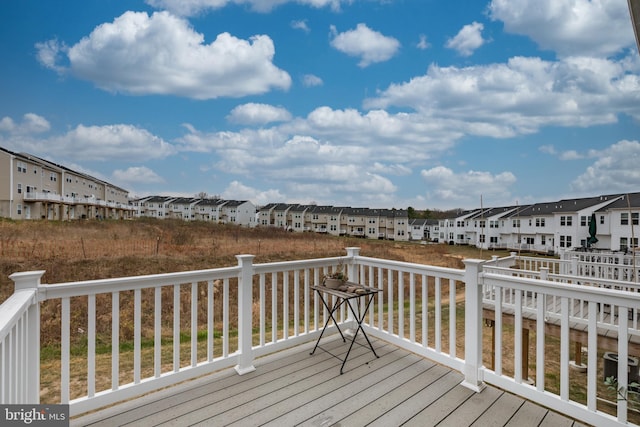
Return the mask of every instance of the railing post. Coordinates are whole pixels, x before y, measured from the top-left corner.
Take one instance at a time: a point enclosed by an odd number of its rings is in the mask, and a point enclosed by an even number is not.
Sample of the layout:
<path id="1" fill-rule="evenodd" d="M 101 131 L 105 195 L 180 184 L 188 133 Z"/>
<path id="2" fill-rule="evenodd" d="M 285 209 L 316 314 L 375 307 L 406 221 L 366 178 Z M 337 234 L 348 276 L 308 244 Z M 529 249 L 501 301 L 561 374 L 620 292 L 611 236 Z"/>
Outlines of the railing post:
<path id="1" fill-rule="evenodd" d="M 253 261 L 254 255 L 237 255 L 240 271 L 238 281 L 238 363 L 235 367 L 236 372 L 240 375 L 254 371 L 255 367 L 253 365 L 254 357 L 252 349 L 252 317 L 253 299 L 252 295 L 253 287 Z"/>
<path id="2" fill-rule="evenodd" d="M 464 276 L 465 288 L 465 350 L 464 379 L 462 385 L 476 392 L 482 391 L 486 386 L 483 381 L 481 373 L 482 363 L 482 327 L 483 321 L 482 302 L 482 284 L 479 280 L 483 260 L 474 259 L 463 260 L 465 267 L 465 272 Z"/>
<path id="3" fill-rule="evenodd" d="M 13 273 L 9 277 L 15 284 L 14 292 L 27 291 L 33 291 L 35 297 L 27 313 L 27 330 L 25 355 L 26 363 L 26 382 L 25 387 L 26 391 L 25 398 L 27 403 L 39 404 L 40 390 L 40 316 L 38 290 L 41 278 L 45 272 L 43 269 L 38 271 L 33 271 Z"/>
<path id="4" fill-rule="evenodd" d="M 346 250 L 349 261 L 347 269 L 347 276 L 349 281 L 353 282 L 360 283 L 359 272 L 358 266 L 353 262 L 355 257 L 359 256 L 360 248 L 358 247 L 347 247 Z M 346 321 L 349 325 L 347 331 L 348 334 L 352 334 L 356 324 L 356 321 L 351 311 L 352 310 L 347 310 L 347 317 Z"/>
<path id="5" fill-rule="evenodd" d="M 359 256 L 360 248 L 358 247 L 347 247 L 346 249 L 347 253 L 347 257 L 352 261 L 348 264 L 348 268 L 347 275 L 350 281 L 357 282 L 359 281 L 358 274 L 358 270 L 357 266 L 352 262 L 355 257 Z"/>

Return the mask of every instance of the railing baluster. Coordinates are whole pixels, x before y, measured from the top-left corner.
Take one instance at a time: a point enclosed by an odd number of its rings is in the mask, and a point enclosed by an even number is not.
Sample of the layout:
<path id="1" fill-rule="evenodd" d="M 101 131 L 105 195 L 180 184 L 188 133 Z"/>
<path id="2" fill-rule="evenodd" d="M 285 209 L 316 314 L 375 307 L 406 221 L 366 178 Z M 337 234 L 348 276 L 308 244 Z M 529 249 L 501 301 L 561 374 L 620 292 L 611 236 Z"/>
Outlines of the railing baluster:
<path id="1" fill-rule="evenodd" d="M 111 336 L 112 334 L 111 344 L 112 348 L 111 357 L 111 374 L 112 390 L 119 390 L 119 323 L 120 319 L 119 298 L 119 292 L 112 292 L 112 329 Z"/>
<path id="2" fill-rule="evenodd" d="M 390 334 L 394 334 L 394 312 L 393 281 L 393 274 L 391 269 L 387 269 L 387 289 L 388 297 L 387 295 L 388 319 L 388 324 L 387 329 Z"/>
<path id="3" fill-rule="evenodd" d="M 536 321 L 536 389 L 540 392 L 544 392 L 545 382 L 545 315 L 546 307 L 545 300 L 546 298 L 544 294 L 540 293 L 536 293 L 537 304 Z"/>
<path id="4" fill-rule="evenodd" d="M 173 372 L 179 372 L 180 368 L 180 288 L 181 284 L 174 284 L 173 287 Z"/>
<path id="5" fill-rule="evenodd" d="M 440 277 L 435 277 L 435 288 L 434 290 L 435 296 L 435 346 L 436 352 L 440 353 L 441 351 L 442 332 L 441 327 L 442 304 L 441 297 L 441 282 Z"/>
<path id="6" fill-rule="evenodd" d="M 95 340 L 96 299 L 95 293 L 88 296 L 87 343 L 88 346 L 87 351 L 87 393 L 88 397 L 93 397 L 95 394 Z"/>
<path id="7" fill-rule="evenodd" d="M 261 347 L 265 345 L 265 307 L 266 303 L 265 298 L 265 285 L 266 279 L 265 274 L 260 274 L 259 277 L 259 342 Z"/>
<path id="8" fill-rule="evenodd" d="M 404 331 L 405 310 L 404 307 L 404 275 L 402 271 L 396 271 L 398 279 L 397 281 L 398 283 L 398 335 L 401 338 L 405 338 Z"/>
<path id="9" fill-rule="evenodd" d="M 299 270 L 293 270 L 294 282 L 293 284 L 294 288 L 294 311 L 293 315 L 294 319 L 293 324 L 294 329 L 293 336 L 299 336 L 299 318 L 300 306 L 299 308 L 300 300 L 300 295 L 299 287 L 300 283 L 299 278 L 300 273 Z"/>
<path id="10" fill-rule="evenodd" d="M 214 317 L 215 313 L 214 308 L 214 280 L 209 280 L 207 284 L 207 350 L 207 361 L 212 362 L 214 358 Z"/>
<path id="11" fill-rule="evenodd" d="M 598 304 L 594 301 L 589 301 L 588 312 L 588 346 L 587 350 L 588 354 L 587 371 L 587 409 L 594 412 L 597 408 L 597 343 L 598 339 L 597 328 L 597 316 L 596 309 Z"/>
<path id="12" fill-rule="evenodd" d="M 141 382 L 141 319 L 142 315 L 141 304 L 141 289 L 134 289 L 134 383 L 137 384 Z"/>
<path id="13" fill-rule="evenodd" d="M 422 319 L 422 345 L 427 348 L 428 344 L 428 277 L 423 274 L 421 287 L 422 293 L 421 307 Z"/>
<path id="14" fill-rule="evenodd" d="M 229 280 L 225 278 L 223 281 L 223 348 L 222 355 L 225 359 L 229 354 Z"/>
<path id="15" fill-rule="evenodd" d="M 196 368 L 198 360 L 198 282 L 192 282 L 191 285 L 191 366 Z"/>
<path id="16" fill-rule="evenodd" d="M 498 376 L 502 376 L 502 348 L 503 326 L 502 318 L 503 296 L 504 295 L 502 286 L 494 290 L 495 297 L 494 306 L 494 326 L 495 346 L 494 348 L 495 364 L 494 370 Z"/>
<path id="17" fill-rule="evenodd" d="M 275 343 L 278 341 L 278 323 L 277 319 L 278 315 L 278 308 L 277 303 L 278 299 L 277 284 L 277 273 L 273 272 L 271 276 L 271 282 L 272 304 L 271 310 L 272 316 L 272 342 Z"/>
<path id="18" fill-rule="evenodd" d="M 161 350 L 162 352 L 162 287 L 157 285 L 154 289 L 154 377 L 159 378 L 162 373 L 162 365 L 161 361 L 162 355 Z"/>
<path id="19" fill-rule="evenodd" d="M 286 340 L 289 338 L 289 286 L 289 272 L 285 271 L 283 274 L 283 313 L 283 339 Z"/>
<path id="20" fill-rule="evenodd" d="M 449 285 L 449 355 L 452 359 L 456 357 L 456 322 L 457 318 L 456 307 L 456 285 L 454 280 L 448 279 Z"/>
<path id="21" fill-rule="evenodd" d="M 409 277 L 410 295 L 410 313 L 409 317 L 410 325 L 410 336 L 409 338 L 412 343 L 415 342 L 416 325 L 415 324 L 416 315 L 415 298 L 415 277 L 413 272 L 411 272 Z"/>
<path id="22" fill-rule="evenodd" d="M 560 352 L 560 398 L 566 402 L 569 398 L 569 367 L 570 337 L 569 312 L 569 297 L 561 297 L 561 311 Z"/>
<path id="23" fill-rule="evenodd" d="M 522 332 L 522 291 L 518 290 L 514 290 L 515 294 L 515 305 L 514 328 L 514 378 L 517 384 L 523 381 L 522 365 L 523 353 L 522 345 L 523 341 Z"/>
<path id="24" fill-rule="evenodd" d="M 61 403 L 66 404 L 70 401 L 70 393 L 69 389 L 70 381 L 70 306 L 70 299 L 66 297 L 61 299 L 61 378 Z"/>

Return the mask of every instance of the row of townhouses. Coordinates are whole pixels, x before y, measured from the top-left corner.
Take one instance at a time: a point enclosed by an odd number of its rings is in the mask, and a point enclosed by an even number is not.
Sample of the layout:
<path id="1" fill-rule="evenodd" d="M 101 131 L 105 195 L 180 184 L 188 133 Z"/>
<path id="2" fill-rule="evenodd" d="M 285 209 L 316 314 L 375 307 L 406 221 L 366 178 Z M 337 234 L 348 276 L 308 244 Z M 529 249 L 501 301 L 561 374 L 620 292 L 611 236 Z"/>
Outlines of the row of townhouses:
<path id="1" fill-rule="evenodd" d="M 129 204 L 129 195 L 127 190 L 121 188 L 91 176 L 25 153 L 15 153 L 0 147 L 0 217 L 15 219 L 38 219 L 65 220 L 87 218 L 107 218 L 124 219 L 133 217 L 135 209 Z"/>
<path id="2" fill-rule="evenodd" d="M 407 210 L 361 208 L 271 203 L 258 209 L 251 201 L 154 196 L 130 200 L 128 191 L 99 179 L 29 154 L 12 152 L 0 146 L 0 217 L 15 219 L 36 219 L 67 220 L 87 218 L 129 219 L 138 217 L 173 218 L 235 224 L 251 227 L 258 226 L 275 227 L 295 232 L 311 232 L 376 239 L 406 240 L 427 240 L 452 244 L 472 245 L 487 249 L 523 250 L 556 254 L 572 248 L 604 249 L 618 251 L 626 251 L 637 247 L 640 234 L 640 193 L 602 195 L 595 197 L 571 199 L 520 206 L 489 207 L 460 212 L 456 217 L 438 221 L 409 218 Z"/>
<path id="3" fill-rule="evenodd" d="M 384 239 L 405 241 L 413 239 L 422 240 L 428 238 L 431 231 L 430 227 L 437 227 L 437 221 L 431 221 L 415 219 L 409 220 L 408 210 L 359 208 L 276 203 L 271 203 L 259 209 L 258 222 L 260 226 L 269 227 L 275 227 L 295 232 L 302 232 L 306 231 L 341 236 L 350 236 L 377 239 Z"/>
<path id="4" fill-rule="evenodd" d="M 440 221 L 438 233 L 439 241 L 451 244 L 465 244 L 487 249 L 525 250 L 543 253 L 556 254 L 573 248 L 596 249 L 619 251 L 626 251 L 638 247 L 640 208 L 640 193 L 605 195 L 587 198 L 571 199 L 520 206 L 512 206 L 478 209 L 462 212 L 457 217 Z"/>
<path id="5" fill-rule="evenodd" d="M 233 224 L 251 227 L 256 226 L 256 206 L 250 201 L 225 200 L 217 198 L 192 198 L 161 196 L 151 196 L 134 200 L 130 203 L 135 208 L 135 217 L 149 217 L 161 219 L 169 218 L 191 221 L 210 221 L 218 223 Z"/>

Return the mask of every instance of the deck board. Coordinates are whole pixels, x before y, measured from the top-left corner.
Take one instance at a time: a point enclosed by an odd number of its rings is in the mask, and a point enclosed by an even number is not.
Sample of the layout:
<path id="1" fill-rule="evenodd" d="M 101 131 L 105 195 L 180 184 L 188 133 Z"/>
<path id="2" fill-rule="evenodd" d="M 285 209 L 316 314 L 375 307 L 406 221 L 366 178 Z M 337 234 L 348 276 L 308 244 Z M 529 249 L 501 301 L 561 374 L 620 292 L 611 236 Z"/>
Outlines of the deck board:
<path id="1" fill-rule="evenodd" d="M 181 426 L 196 425 L 219 426 L 268 426 L 285 427 L 297 425 L 309 427 L 338 425 L 347 426 L 431 425 L 456 426 L 475 424 L 496 426 L 513 425 L 519 427 L 542 425 L 581 426 L 570 419 L 490 386 L 478 394 L 460 385 L 463 377 L 460 373 L 378 339 L 371 342 L 380 358 L 376 358 L 367 347 L 355 346 L 345 366 L 344 374 L 340 374 L 341 361 L 324 351 L 309 355 L 314 344 L 307 344 L 255 360 L 256 371 L 240 376 L 231 368 L 84 416 L 72 419 L 71 426 Z M 323 348 L 339 356 L 349 348 L 337 335 L 323 339 Z"/>

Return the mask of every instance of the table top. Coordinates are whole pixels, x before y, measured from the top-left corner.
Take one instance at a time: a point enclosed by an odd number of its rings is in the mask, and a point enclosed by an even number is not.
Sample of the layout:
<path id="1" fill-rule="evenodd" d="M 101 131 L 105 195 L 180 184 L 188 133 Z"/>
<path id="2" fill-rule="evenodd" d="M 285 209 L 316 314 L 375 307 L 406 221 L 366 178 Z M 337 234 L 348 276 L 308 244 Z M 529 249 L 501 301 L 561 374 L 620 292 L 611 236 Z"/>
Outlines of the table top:
<path id="1" fill-rule="evenodd" d="M 384 291 L 381 289 L 375 288 L 352 282 L 345 282 L 345 284 L 336 289 L 330 288 L 323 285 L 316 286 L 312 286 L 312 290 L 313 289 L 320 292 L 325 292 L 331 295 L 334 295 L 343 298 L 351 298 L 372 295 Z"/>

